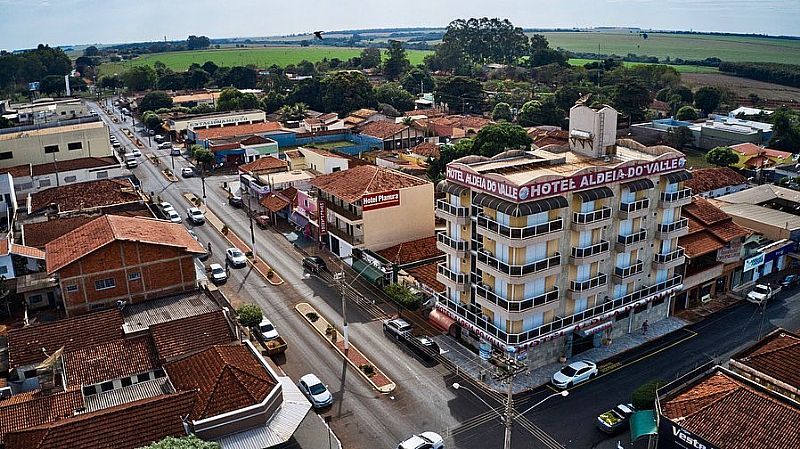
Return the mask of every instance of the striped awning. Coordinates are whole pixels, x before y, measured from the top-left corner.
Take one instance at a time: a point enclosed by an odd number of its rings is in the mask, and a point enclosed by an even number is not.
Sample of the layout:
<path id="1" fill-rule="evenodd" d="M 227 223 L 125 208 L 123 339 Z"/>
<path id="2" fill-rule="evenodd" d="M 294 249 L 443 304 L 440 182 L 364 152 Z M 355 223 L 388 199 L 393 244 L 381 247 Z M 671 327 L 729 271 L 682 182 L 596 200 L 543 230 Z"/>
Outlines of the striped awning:
<path id="1" fill-rule="evenodd" d="M 613 197 L 614 195 L 613 191 L 608 187 L 599 187 L 593 189 L 576 192 L 575 195 L 581 198 L 584 202 Z"/>
<path id="2" fill-rule="evenodd" d="M 632 192 L 642 191 L 643 190 L 652 189 L 655 187 L 653 182 L 648 178 L 643 178 L 634 181 L 622 184 L 622 186 Z"/>
<path id="3" fill-rule="evenodd" d="M 463 193 L 469 191 L 469 188 L 444 180 L 438 183 L 436 187 L 437 191 L 443 193 L 448 193 L 459 196 Z"/>
<path id="4" fill-rule="evenodd" d="M 510 216 L 524 216 L 547 211 L 554 209 L 564 208 L 568 206 L 567 199 L 561 196 L 557 196 L 535 201 L 519 204 L 504 200 L 488 194 L 480 193 L 473 198 L 473 205 L 488 207 Z"/>
<path id="5" fill-rule="evenodd" d="M 670 183 L 677 183 L 688 180 L 692 179 L 692 174 L 684 169 L 679 171 L 670 173 L 663 175 L 666 180 Z"/>

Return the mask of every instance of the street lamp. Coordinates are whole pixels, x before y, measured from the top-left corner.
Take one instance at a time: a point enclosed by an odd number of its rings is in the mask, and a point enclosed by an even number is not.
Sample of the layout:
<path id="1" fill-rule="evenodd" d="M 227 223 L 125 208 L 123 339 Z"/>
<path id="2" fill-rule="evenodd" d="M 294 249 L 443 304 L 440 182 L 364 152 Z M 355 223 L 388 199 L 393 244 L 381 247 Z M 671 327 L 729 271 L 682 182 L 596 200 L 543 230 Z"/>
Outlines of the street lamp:
<path id="1" fill-rule="evenodd" d="M 549 395 L 543 399 L 522 412 L 518 413 L 518 415 L 522 416 L 529 412 L 546 401 L 557 396 L 566 397 L 570 394 L 568 390 L 563 390 L 563 391 Z"/>

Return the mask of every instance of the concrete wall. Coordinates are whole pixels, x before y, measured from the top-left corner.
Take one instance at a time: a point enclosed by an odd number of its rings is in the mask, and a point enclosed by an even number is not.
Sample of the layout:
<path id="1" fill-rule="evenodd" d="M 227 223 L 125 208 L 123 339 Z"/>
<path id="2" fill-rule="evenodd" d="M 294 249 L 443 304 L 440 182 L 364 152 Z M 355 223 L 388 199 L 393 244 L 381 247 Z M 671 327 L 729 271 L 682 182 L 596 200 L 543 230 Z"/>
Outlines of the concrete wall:
<path id="1" fill-rule="evenodd" d="M 304 148 L 299 149 L 305 158 L 307 168 L 311 169 L 323 174 L 329 174 L 335 171 L 340 171 L 347 170 L 349 165 L 349 160 L 342 157 L 336 157 L 326 156 Z"/>
<path id="2" fill-rule="evenodd" d="M 579 131 L 591 133 L 591 148 L 582 146 L 570 140 L 570 148 L 574 151 L 595 156 L 601 156 L 605 154 L 604 149 L 615 144 L 616 139 L 617 111 L 610 107 L 605 107 L 599 110 L 595 110 L 585 105 L 575 105 L 570 110 L 570 132 L 574 131 Z M 601 116 L 605 116 L 604 117 L 601 129 Z"/>
<path id="3" fill-rule="evenodd" d="M 382 249 L 404 242 L 432 236 L 434 235 L 434 187 L 432 183 L 427 183 L 423 185 L 400 190 L 400 206 L 363 211 L 363 224 L 365 240 L 365 247 L 374 251 Z"/>
<path id="4" fill-rule="evenodd" d="M 16 134 L 11 138 L 0 136 L 0 169 L 25 164 L 39 164 L 52 163 L 54 158 L 59 161 L 90 157 L 99 157 L 112 156 L 113 152 L 109 140 L 108 128 L 103 122 L 91 122 L 77 125 L 72 125 L 55 128 L 47 128 L 37 131 L 27 131 Z M 58 144 L 58 152 L 45 154 L 44 147 Z M 75 150 L 68 150 L 68 143 L 80 143 L 82 148 Z M 5 153 L 11 153 L 11 158 L 7 158 Z"/>

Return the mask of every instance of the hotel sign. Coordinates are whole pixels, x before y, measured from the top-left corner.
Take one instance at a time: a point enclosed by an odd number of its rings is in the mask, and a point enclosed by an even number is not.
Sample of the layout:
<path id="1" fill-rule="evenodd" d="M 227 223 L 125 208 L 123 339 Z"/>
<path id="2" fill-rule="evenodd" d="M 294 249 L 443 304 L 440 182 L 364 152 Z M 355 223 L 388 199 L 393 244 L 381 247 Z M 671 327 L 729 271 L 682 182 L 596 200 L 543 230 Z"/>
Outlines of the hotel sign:
<path id="1" fill-rule="evenodd" d="M 400 206 L 400 193 L 398 189 L 384 192 L 364 195 L 361 200 L 362 204 L 362 211 L 368 211 L 389 207 Z"/>
<path id="2" fill-rule="evenodd" d="M 327 234 L 327 218 L 326 205 L 325 200 L 319 199 L 317 203 L 318 222 L 319 226 L 319 232 L 320 238 Z"/>
<path id="3" fill-rule="evenodd" d="M 669 159 L 642 163 L 587 173 L 559 179 L 531 183 L 519 186 L 465 171 L 453 166 L 446 166 L 446 178 L 451 181 L 498 197 L 517 202 L 526 201 L 562 194 L 573 191 L 589 189 L 611 183 L 625 182 L 644 177 L 649 177 L 683 168 L 687 162 L 683 156 Z"/>
<path id="4" fill-rule="evenodd" d="M 252 120 L 252 118 L 245 115 L 235 116 L 212 118 L 204 120 L 189 121 L 187 124 L 187 128 L 191 129 L 195 127 L 202 127 L 235 123 L 238 123 Z"/>

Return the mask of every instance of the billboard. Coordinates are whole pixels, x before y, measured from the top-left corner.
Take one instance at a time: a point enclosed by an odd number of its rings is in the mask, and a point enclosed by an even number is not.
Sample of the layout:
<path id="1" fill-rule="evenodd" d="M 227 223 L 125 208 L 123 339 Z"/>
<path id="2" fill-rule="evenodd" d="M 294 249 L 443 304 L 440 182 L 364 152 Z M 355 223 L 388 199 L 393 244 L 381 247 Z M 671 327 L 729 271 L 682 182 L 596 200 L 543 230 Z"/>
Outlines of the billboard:
<path id="1" fill-rule="evenodd" d="M 362 195 L 362 210 L 367 211 L 397 206 L 400 206 L 400 194 L 399 190 L 391 190 L 391 191 Z"/>
<path id="2" fill-rule="evenodd" d="M 660 419 L 658 435 L 659 445 L 659 449 L 721 449 L 721 447 L 711 443 L 701 437 L 678 425 L 662 415 Z"/>

